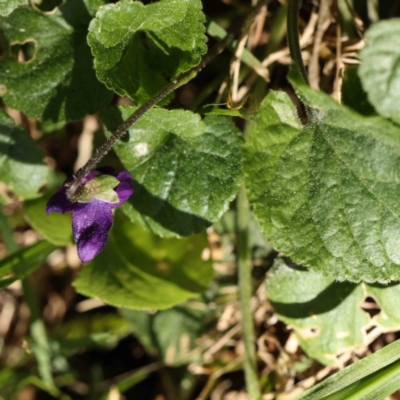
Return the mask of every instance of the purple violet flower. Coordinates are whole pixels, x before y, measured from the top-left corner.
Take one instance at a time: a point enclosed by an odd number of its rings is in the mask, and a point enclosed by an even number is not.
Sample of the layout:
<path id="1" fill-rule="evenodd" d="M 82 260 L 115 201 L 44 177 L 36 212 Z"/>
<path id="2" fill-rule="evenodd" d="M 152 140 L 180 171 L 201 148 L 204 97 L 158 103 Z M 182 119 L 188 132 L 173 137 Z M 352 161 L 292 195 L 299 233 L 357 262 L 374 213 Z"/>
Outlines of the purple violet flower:
<path id="1" fill-rule="evenodd" d="M 95 170 L 91 170 L 83 180 L 83 184 L 76 198 L 76 201 L 72 201 L 67 198 L 67 193 L 68 185 L 72 180 L 72 178 L 67 179 L 64 184 L 49 200 L 46 207 L 46 213 L 48 214 L 54 211 L 62 213 L 68 212 L 72 212 L 72 229 L 74 238 L 77 245 L 79 258 L 83 262 L 87 262 L 91 260 L 102 250 L 106 243 L 108 232 L 112 225 L 114 216 L 111 210 L 123 204 L 133 194 L 133 181 L 131 175 L 127 172 L 118 172 L 110 167 L 102 167 Z"/>

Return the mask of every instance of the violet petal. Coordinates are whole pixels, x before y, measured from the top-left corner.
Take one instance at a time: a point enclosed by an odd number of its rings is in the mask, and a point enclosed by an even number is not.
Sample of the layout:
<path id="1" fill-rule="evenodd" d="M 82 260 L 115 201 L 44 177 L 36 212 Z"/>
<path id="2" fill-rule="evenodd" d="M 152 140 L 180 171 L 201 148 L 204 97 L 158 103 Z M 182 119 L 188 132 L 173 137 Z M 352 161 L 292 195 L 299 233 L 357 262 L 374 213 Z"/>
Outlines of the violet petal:
<path id="1" fill-rule="evenodd" d="M 131 195 L 132 195 L 133 191 L 133 180 L 131 175 L 126 171 L 122 171 L 124 172 L 119 172 L 116 177 L 120 182 L 120 184 L 114 189 L 118 195 L 119 199 L 119 202 L 115 204 L 112 204 L 112 208 L 118 207 L 128 200 Z"/>
<path id="2" fill-rule="evenodd" d="M 52 196 L 50 198 L 46 206 L 46 213 L 48 214 L 54 211 L 57 212 L 61 213 L 70 212 L 74 209 L 75 204 L 70 201 L 67 197 L 66 194 L 67 188 L 63 186 Z"/>
<path id="3" fill-rule="evenodd" d="M 90 203 L 77 203 L 73 211 L 72 226 L 73 235 L 78 248 L 78 256 L 82 262 L 87 262 L 93 259 L 102 249 L 105 245 L 107 240 L 107 235 L 113 223 L 113 215 L 109 204 L 94 198 Z"/>

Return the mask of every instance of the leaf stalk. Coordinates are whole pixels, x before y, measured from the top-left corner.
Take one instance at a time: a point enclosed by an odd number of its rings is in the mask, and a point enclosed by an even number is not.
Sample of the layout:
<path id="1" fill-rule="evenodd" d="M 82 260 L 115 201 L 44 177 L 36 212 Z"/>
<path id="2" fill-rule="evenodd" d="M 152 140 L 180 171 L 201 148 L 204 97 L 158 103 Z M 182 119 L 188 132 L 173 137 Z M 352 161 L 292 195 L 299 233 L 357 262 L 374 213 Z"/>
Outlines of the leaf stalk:
<path id="1" fill-rule="evenodd" d="M 299 31 L 298 16 L 300 5 L 300 0 L 288 0 L 287 17 L 287 38 L 290 51 L 291 57 L 295 64 L 297 64 L 300 74 L 305 83 L 308 84 L 308 79 L 302 57 L 299 39 Z"/>
<path id="2" fill-rule="evenodd" d="M 246 388 L 250 399 L 255 400 L 261 400 L 261 395 L 257 373 L 257 368 L 255 346 L 255 339 L 251 305 L 252 289 L 251 262 L 251 253 L 249 243 L 249 223 L 250 213 L 246 190 L 244 182 L 239 189 L 237 200 L 237 212 L 236 231 L 238 251 L 238 264 L 239 284 L 240 304 L 242 320 L 242 330 L 245 353 L 243 363 L 245 374 Z"/>

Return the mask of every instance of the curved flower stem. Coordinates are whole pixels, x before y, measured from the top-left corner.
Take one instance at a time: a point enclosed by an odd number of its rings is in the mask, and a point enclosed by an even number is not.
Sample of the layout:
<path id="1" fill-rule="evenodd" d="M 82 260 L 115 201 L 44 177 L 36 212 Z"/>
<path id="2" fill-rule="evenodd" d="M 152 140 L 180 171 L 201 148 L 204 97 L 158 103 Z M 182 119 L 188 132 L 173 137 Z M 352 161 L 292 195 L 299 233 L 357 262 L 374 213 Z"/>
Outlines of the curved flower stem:
<path id="1" fill-rule="evenodd" d="M 296 63 L 299 69 L 300 74 L 304 81 L 304 82 L 308 84 L 308 79 L 307 75 L 303 61 L 299 41 L 299 35 L 298 16 L 300 0 L 288 0 L 287 19 L 287 38 L 291 56 L 292 60 Z"/>
<path id="2" fill-rule="evenodd" d="M 84 178 L 90 170 L 94 168 L 97 164 L 111 149 L 114 145 L 126 132 L 130 127 L 133 124 L 155 105 L 160 101 L 178 88 L 194 78 L 206 65 L 223 51 L 227 47 L 232 43 L 236 36 L 238 31 L 236 30 L 227 34 L 225 38 L 212 47 L 202 60 L 199 65 L 184 73 L 179 76 L 131 114 L 102 145 L 96 151 L 94 155 L 77 173 L 74 180 L 66 193 L 69 198 L 75 197 L 78 189 L 81 185 Z M 246 18 L 239 32 L 249 26 L 262 7 L 269 1 L 267 0 L 261 0 L 252 10 Z"/>
<path id="3" fill-rule="evenodd" d="M 248 237 L 249 235 L 249 204 L 247 198 L 246 189 L 244 183 L 239 189 L 237 200 L 237 214 L 236 229 L 238 252 L 238 262 L 239 284 L 240 303 L 242 320 L 242 330 L 244 346 L 245 351 L 243 364 L 245 373 L 246 389 L 251 400 L 261 400 L 261 395 L 257 373 L 254 327 L 251 307 L 252 287 L 251 282 L 252 278 L 251 273 L 251 257 Z"/>

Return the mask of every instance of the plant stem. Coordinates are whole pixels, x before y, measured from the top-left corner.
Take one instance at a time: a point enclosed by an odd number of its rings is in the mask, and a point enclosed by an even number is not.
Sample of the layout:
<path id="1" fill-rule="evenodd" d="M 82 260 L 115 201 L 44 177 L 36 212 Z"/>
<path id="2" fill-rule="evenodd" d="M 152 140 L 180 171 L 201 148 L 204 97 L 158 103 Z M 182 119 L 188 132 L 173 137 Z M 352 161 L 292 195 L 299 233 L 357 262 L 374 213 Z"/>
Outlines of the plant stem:
<path id="1" fill-rule="evenodd" d="M 299 42 L 299 36 L 298 15 L 300 0 L 288 0 L 287 17 L 287 35 L 288 43 L 292 60 L 296 63 L 299 69 L 300 74 L 304 81 L 304 82 L 308 84 L 308 79 L 306 71 L 304 65 L 302 57 L 301 50 Z"/>
<path id="2" fill-rule="evenodd" d="M 54 383 L 51 370 L 50 350 L 45 326 L 40 314 L 37 298 L 32 288 L 29 277 L 22 279 L 22 284 L 25 300 L 29 307 L 31 316 L 30 329 L 31 338 L 33 343 L 31 347 L 38 364 L 39 375 L 49 388 L 53 387 Z"/>
<path id="3" fill-rule="evenodd" d="M 22 283 L 25 300 L 29 307 L 31 315 L 30 332 L 33 344 L 32 349 L 38 364 L 39 375 L 45 384 L 51 389 L 54 387 L 54 383 L 51 371 L 51 364 L 49 347 L 48 342 L 45 325 L 40 315 L 37 299 L 33 291 L 28 276 L 22 280 Z M 0 211 L 0 229 L 3 235 L 3 238 L 9 252 L 11 253 L 16 252 L 19 248 L 13 237 L 13 233 L 4 214 Z"/>
<path id="4" fill-rule="evenodd" d="M 67 190 L 67 195 L 69 199 L 74 198 L 78 189 L 81 185 L 84 178 L 90 170 L 94 168 L 97 164 L 111 149 L 114 145 L 126 132 L 135 122 L 160 101 L 181 86 L 185 84 L 196 76 L 206 65 L 223 51 L 227 47 L 232 43 L 236 36 L 237 30 L 229 33 L 219 42 L 211 48 L 199 64 L 190 70 L 182 74 L 161 90 L 145 103 L 133 112 L 100 147 L 96 151 L 93 157 L 78 171 L 74 180 Z M 246 18 L 239 32 L 251 24 L 253 20 L 260 10 L 269 0 L 261 0 L 252 10 Z"/>
<path id="5" fill-rule="evenodd" d="M 238 262 L 239 284 L 240 303 L 242 319 L 242 327 L 244 347 L 245 351 L 243 364 L 244 366 L 246 386 L 250 400 L 261 400 L 261 394 L 257 374 L 256 356 L 255 347 L 255 339 L 251 305 L 252 290 L 251 261 L 251 257 L 248 237 L 249 235 L 249 218 L 250 214 L 245 185 L 243 183 L 239 189 L 237 200 L 237 216 L 236 229 L 238 252 Z"/>

